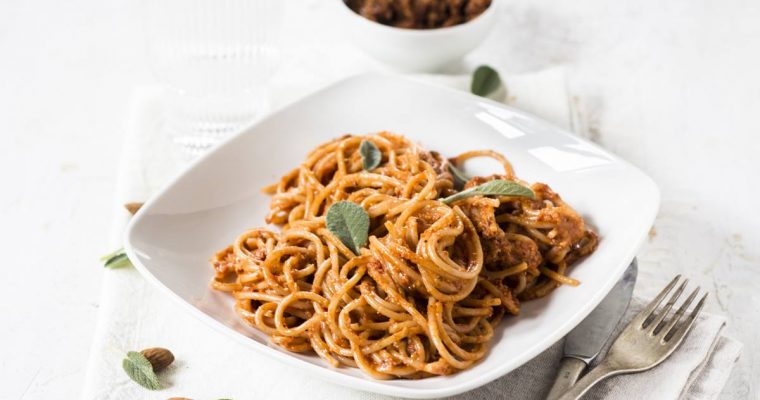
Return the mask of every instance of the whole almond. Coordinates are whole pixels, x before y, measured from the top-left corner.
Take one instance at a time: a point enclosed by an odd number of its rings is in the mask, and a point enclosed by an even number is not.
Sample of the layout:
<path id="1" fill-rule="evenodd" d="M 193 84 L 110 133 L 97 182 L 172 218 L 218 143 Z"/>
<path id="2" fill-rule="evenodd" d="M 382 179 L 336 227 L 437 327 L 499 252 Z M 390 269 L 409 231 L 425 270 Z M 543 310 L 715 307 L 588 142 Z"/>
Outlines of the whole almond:
<path id="1" fill-rule="evenodd" d="M 164 369 L 171 364 L 175 360 L 174 355 L 167 349 L 158 347 L 141 350 L 141 354 L 146 357 L 151 364 L 155 373 L 157 373 Z"/>
<path id="2" fill-rule="evenodd" d="M 143 202 L 132 202 L 124 204 L 124 207 L 133 215 L 143 206 Z"/>

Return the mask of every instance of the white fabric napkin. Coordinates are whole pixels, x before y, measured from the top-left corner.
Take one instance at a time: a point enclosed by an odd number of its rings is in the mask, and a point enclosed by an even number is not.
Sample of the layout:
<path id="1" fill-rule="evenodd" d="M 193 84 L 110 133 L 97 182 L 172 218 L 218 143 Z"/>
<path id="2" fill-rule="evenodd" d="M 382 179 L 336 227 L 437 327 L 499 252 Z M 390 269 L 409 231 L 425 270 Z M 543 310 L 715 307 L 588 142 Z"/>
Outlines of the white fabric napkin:
<path id="1" fill-rule="evenodd" d="M 341 399 L 345 398 L 382 399 L 387 397 L 345 388 L 324 382 L 275 361 L 221 335 L 186 313 L 176 304 L 149 284 L 132 267 L 105 271 L 99 319 L 90 355 L 83 394 L 83 399 L 164 399 L 177 396 L 197 399 Z M 715 399 L 724 386 L 741 348 L 739 343 L 720 334 L 725 320 L 721 317 L 706 315 L 698 323 L 682 347 L 661 366 L 645 373 L 612 378 L 586 395 L 590 399 L 622 399 L 636 397 L 646 399 Z M 155 88 L 141 88 L 135 92 L 126 126 L 117 197 L 118 207 L 112 233 L 112 246 L 118 248 L 129 216 L 120 206 L 127 202 L 145 200 L 182 168 L 182 158 L 167 137 L 161 133 L 162 115 L 162 92 Z M 582 119 L 566 93 L 563 71 L 558 68 L 535 73 L 503 78 L 508 89 L 504 101 L 572 130 L 578 130 Z M 563 346 L 560 341 L 522 367 L 482 388 L 460 395 L 456 399 L 543 399 L 554 379 Z M 121 362 L 127 351 L 155 346 L 170 347 L 177 359 L 160 377 L 166 389 L 152 393 L 132 382 L 121 369 Z M 301 96 L 308 90 L 284 84 L 274 88 L 273 105 L 276 109 Z M 467 88 L 469 77 L 419 76 L 414 78 L 463 89 Z M 637 309 L 640 303 L 634 303 L 629 314 Z"/>

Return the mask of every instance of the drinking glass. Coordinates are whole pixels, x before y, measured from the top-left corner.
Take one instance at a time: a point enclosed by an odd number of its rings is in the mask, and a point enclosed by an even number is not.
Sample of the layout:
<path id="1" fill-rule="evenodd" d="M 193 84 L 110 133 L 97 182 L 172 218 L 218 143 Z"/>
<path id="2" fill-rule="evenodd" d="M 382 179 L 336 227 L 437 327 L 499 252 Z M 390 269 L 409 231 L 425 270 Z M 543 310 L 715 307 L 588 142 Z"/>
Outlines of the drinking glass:
<path id="1" fill-rule="evenodd" d="M 267 110 L 267 83 L 279 58 L 278 49 L 281 25 L 281 0 L 148 0 L 145 4 L 148 55 L 153 73 L 166 89 L 164 129 L 186 154 L 195 157 L 226 136 L 252 121 Z"/>

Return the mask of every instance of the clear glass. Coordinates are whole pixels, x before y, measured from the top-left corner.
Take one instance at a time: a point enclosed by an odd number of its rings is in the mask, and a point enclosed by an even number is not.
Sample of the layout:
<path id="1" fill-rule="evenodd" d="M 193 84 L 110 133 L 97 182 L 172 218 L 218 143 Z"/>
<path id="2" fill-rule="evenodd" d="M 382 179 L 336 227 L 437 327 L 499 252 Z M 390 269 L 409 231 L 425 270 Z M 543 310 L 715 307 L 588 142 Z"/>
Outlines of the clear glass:
<path id="1" fill-rule="evenodd" d="M 198 155 L 226 136 L 252 121 L 267 110 L 267 83 L 279 59 L 278 46 L 282 13 L 280 0 L 148 0 L 145 4 L 149 59 L 155 76 L 166 87 L 166 100 L 164 129 L 188 156 Z"/>

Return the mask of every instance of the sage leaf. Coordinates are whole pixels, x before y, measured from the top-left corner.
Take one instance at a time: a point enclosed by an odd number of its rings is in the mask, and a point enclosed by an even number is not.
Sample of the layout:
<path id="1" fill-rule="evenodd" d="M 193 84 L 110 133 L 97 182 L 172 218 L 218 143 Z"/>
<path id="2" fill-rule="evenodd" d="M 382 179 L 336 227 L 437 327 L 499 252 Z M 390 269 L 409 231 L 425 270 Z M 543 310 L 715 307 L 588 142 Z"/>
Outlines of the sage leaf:
<path id="1" fill-rule="evenodd" d="M 501 80 L 497 71 L 489 66 L 483 65 L 477 68 L 473 74 L 470 90 L 474 94 L 479 96 L 486 97 L 498 90 L 501 85 Z"/>
<path id="2" fill-rule="evenodd" d="M 531 189 L 512 181 L 504 180 L 494 180 L 482 184 L 476 187 L 470 188 L 440 200 L 446 204 L 451 204 L 460 200 L 475 196 L 487 196 L 491 195 L 496 196 L 514 196 L 535 198 L 535 194 Z"/>
<path id="3" fill-rule="evenodd" d="M 149 360 L 142 354 L 140 352 L 130 351 L 124 359 L 122 363 L 123 369 L 132 380 L 145 388 L 152 390 L 158 390 L 162 388 L 158 379 Z"/>
<path id="4" fill-rule="evenodd" d="M 455 188 L 460 189 L 464 187 L 464 186 L 470 179 L 463 171 L 456 167 L 453 163 L 449 163 L 448 166 L 451 173 L 453 177 L 454 185 Z"/>
<path id="5" fill-rule="evenodd" d="M 382 158 L 382 153 L 374 143 L 367 140 L 361 142 L 359 150 L 362 157 L 363 169 L 367 171 L 371 171 L 380 165 Z"/>
<path id="6" fill-rule="evenodd" d="M 123 248 L 122 248 L 101 257 L 100 260 L 104 262 L 103 266 L 107 268 L 113 269 L 132 265 Z"/>
<path id="7" fill-rule="evenodd" d="M 342 201 L 331 205 L 327 212 L 326 223 L 328 230 L 339 238 L 341 242 L 358 255 L 361 247 L 367 243 L 370 223 L 369 216 L 361 206 L 347 201 Z"/>

